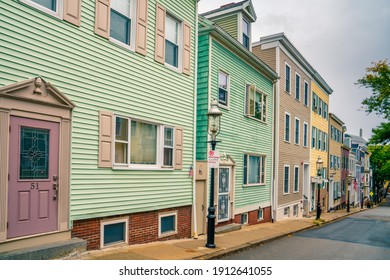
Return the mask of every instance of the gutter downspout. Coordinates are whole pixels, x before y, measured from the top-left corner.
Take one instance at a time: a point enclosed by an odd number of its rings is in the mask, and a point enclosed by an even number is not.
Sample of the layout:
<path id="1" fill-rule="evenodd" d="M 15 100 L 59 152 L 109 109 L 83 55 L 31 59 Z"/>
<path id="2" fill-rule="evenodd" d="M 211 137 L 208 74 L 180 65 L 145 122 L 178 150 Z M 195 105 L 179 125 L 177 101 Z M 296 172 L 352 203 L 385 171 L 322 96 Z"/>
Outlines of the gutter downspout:
<path id="1" fill-rule="evenodd" d="M 193 227 L 193 236 L 196 240 L 198 237 L 197 229 L 196 202 L 196 166 L 196 127 L 197 121 L 196 123 L 197 109 L 197 72 L 198 66 L 197 68 L 198 56 L 198 2 L 199 0 L 196 3 L 196 19 L 195 26 L 196 24 L 195 31 L 195 62 L 194 85 L 194 109 L 195 111 L 193 115 L 194 115 L 193 122 L 194 127 L 193 132 L 193 179 L 192 177 L 193 183 L 193 205 L 192 209 L 193 213 L 192 212 L 193 221 L 192 219 Z"/>

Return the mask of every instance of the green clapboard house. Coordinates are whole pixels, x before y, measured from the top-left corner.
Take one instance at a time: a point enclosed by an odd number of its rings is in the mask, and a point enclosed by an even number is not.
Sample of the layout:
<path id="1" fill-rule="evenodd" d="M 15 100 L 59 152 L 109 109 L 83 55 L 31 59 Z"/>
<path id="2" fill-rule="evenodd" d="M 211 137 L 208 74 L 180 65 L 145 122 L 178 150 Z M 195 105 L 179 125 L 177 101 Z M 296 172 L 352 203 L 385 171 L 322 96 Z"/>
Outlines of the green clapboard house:
<path id="1" fill-rule="evenodd" d="M 0 252 L 77 237 L 87 240 L 87 249 L 98 249 L 120 243 L 132 244 L 177 238 L 187 238 L 192 236 L 191 222 L 193 202 L 194 179 L 192 170 L 195 163 L 195 112 L 197 0 L 55 0 L 51 1 L 33 0 L 0 0 Z"/>
<path id="2" fill-rule="evenodd" d="M 207 232 L 205 222 L 209 203 L 208 196 L 210 181 L 208 162 L 209 141 L 210 137 L 208 133 L 207 114 L 212 99 L 218 100 L 219 109 L 222 113 L 220 134 L 216 137 L 218 142 L 216 148 L 220 152 L 219 167 L 214 178 L 215 186 L 214 204 L 216 208 L 216 225 L 231 223 L 253 224 L 270 221 L 271 217 L 271 197 L 273 153 L 274 97 L 274 83 L 277 78 L 277 74 L 251 52 L 251 24 L 257 19 L 251 1 L 243 1 L 236 4 L 232 3 L 199 16 L 198 51 L 196 158 L 196 225 L 197 233 L 201 234 Z"/>

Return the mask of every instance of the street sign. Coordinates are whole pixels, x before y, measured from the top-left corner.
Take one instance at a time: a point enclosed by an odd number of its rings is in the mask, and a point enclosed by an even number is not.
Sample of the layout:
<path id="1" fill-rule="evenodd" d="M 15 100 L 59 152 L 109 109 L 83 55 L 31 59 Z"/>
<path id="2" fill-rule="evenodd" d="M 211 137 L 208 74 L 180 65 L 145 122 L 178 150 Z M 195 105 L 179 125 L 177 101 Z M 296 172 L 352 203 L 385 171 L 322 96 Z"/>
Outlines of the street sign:
<path id="1" fill-rule="evenodd" d="M 220 159 L 219 151 L 211 150 L 208 153 L 208 164 L 210 168 L 219 168 L 219 157 Z"/>

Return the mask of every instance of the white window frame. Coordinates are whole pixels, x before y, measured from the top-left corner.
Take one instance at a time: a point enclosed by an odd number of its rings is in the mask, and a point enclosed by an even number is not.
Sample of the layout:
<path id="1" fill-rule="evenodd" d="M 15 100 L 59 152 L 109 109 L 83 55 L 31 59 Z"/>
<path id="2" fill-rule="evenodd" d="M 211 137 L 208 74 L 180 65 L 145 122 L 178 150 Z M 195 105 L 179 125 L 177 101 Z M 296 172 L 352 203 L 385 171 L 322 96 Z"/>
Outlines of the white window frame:
<path id="1" fill-rule="evenodd" d="M 299 145 L 300 143 L 300 119 L 296 117 L 295 116 L 294 123 L 294 144 Z M 298 120 L 298 124 L 297 122 Z M 297 138 L 298 136 L 298 140 Z"/>
<path id="2" fill-rule="evenodd" d="M 118 218 L 106 220 L 102 220 L 100 224 L 100 248 L 105 248 L 118 245 L 119 244 L 128 244 L 128 234 L 129 222 L 129 218 L 127 217 L 120 217 L 122 218 Z M 125 241 L 121 242 L 119 242 L 107 245 L 104 245 L 104 228 L 106 225 L 115 224 L 117 223 L 125 223 Z"/>
<path id="3" fill-rule="evenodd" d="M 257 213 L 257 221 L 261 221 L 264 220 L 264 212 L 262 208 L 258 210 Z M 261 216 L 260 214 L 261 212 Z"/>
<path id="4" fill-rule="evenodd" d="M 293 205 L 293 216 L 296 217 L 298 216 L 298 211 L 299 207 L 298 204 L 294 204 L 296 205 Z"/>
<path id="5" fill-rule="evenodd" d="M 285 207 L 283 210 L 283 214 L 285 217 L 289 217 L 290 215 L 290 207 Z"/>
<path id="6" fill-rule="evenodd" d="M 242 38 L 241 37 L 242 42 L 241 42 L 244 47 L 245 48 L 247 49 L 251 51 L 251 25 L 250 21 L 245 18 L 246 17 L 242 17 L 241 25 L 242 24 L 241 30 Z M 244 44 L 244 36 L 245 34 L 248 38 L 248 48 L 245 47 Z M 244 33 L 244 27 L 243 29 L 244 24 L 244 20 L 247 24 L 248 28 L 248 34 Z"/>
<path id="7" fill-rule="evenodd" d="M 113 133 L 114 137 L 113 138 L 112 152 L 113 160 L 113 169 L 127 169 L 150 170 L 156 170 L 154 169 L 163 170 L 173 170 L 175 163 L 175 128 L 174 126 L 159 124 L 137 119 L 115 114 L 113 120 Z M 131 122 L 133 121 L 157 126 L 156 145 L 156 164 L 133 164 L 130 162 L 131 152 Z M 118 118 L 128 119 L 128 127 L 127 152 L 127 163 L 117 163 L 115 160 L 115 142 L 125 143 L 125 140 L 116 140 L 116 119 Z M 164 166 L 164 149 L 165 145 L 164 140 L 165 135 L 164 130 L 166 128 L 173 128 L 173 141 L 172 162 L 172 166 Z"/>
<path id="8" fill-rule="evenodd" d="M 312 132 L 311 143 L 311 147 L 312 149 L 316 149 L 317 147 L 317 132 L 318 134 L 317 130 L 318 130 L 316 127 L 312 126 Z M 314 146 L 313 144 L 314 142 Z"/>
<path id="9" fill-rule="evenodd" d="M 318 134 L 317 138 L 318 136 L 317 143 L 317 148 L 320 152 L 322 149 L 322 136 L 323 132 L 322 131 L 318 129 Z"/>
<path id="10" fill-rule="evenodd" d="M 301 99 L 301 77 L 296 71 L 295 74 L 295 99 L 298 101 L 302 100 Z M 299 84 L 297 81 L 299 78 Z M 297 85 L 298 87 L 298 93 L 297 90 Z M 298 99 L 297 97 L 298 95 Z"/>
<path id="11" fill-rule="evenodd" d="M 158 237 L 161 238 L 174 235 L 178 233 L 178 212 L 176 211 L 171 211 L 169 212 L 159 213 L 158 216 Z M 163 233 L 161 231 L 161 219 L 165 217 L 169 217 L 170 216 L 174 216 L 175 218 L 175 229 L 176 230 Z"/>
<path id="12" fill-rule="evenodd" d="M 218 72 L 218 101 L 219 107 L 220 107 L 224 108 L 229 109 L 230 105 L 230 76 L 227 72 L 220 69 Z M 226 76 L 227 80 L 227 87 L 226 92 L 227 90 L 226 97 L 226 104 L 221 103 L 219 97 L 220 81 L 219 77 L 221 73 L 222 74 Z"/>
<path id="13" fill-rule="evenodd" d="M 63 18 L 63 0 L 57 0 L 57 7 L 56 11 L 54 11 L 43 6 L 39 4 L 32 0 L 19 0 L 19 1 L 28 5 L 44 12 L 48 14 L 58 18 L 62 20 Z"/>
<path id="14" fill-rule="evenodd" d="M 241 224 L 243 225 L 247 225 L 248 223 L 249 217 L 248 212 L 244 212 L 246 213 L 242 213 L 241 216 Z M 244 219 L 244 223 L 243 221 Z"/>
<path id="15" fill-rule="evenodd" d="M 109 36 L 109 41 L 119 45 L 132 51 L 135 51 L 136 30 L 136 18 L 137 4 L 137 0 L 130 0 L 130 18 L 131 22 L 130 31 L 130 40 L 129 44 L 126 44 L 112 37 L 111 36 L 110 32 L 111 28 L 111 17 L 110 15 L 109 30 L 108 32 Z M 111 12 L 111 5 L 113 0 L 111 0 L 110 3 L 110 14 Z"/>
<path id="16" fill-rule="evenodd" d="M 291 67 L 286 61 L 285 64 L 285 89 L 284 87 L 285 92 L 291 95 Z M 288 74 L 289 72 L 289 78 L 288 83 L 287 82 L 287 66 L 289 69 Z M 288 90 L 287 88 L 287 84 L 288 84 Z"/>
<path id="17" fill-rule="evenodd" d="M 309 105 L 309 84 L 305 79 L 304 81 L 304 104 L 307 108 Z"/>
<path id="18" fill-rule="evenodd" d="M 304 122 L 303 127 L 303 147 L 308 147 L 309 132 L 308 129 L 309 127 L 307 122 Z"/>
<path id="19" fill-rule="evenodd" d="M 246 83 L 245 88 L 245 116 L 263 123 L 266 123 L 268 119 L 267 115 L 268 113 L 268 95 L 263 92 L 256 87 L 255 85 Z M 260 97 L 260 118 L 255 117 L 256 111 L 256 96 L 259 95 Z M 253 98 L 254 102 L 253 104 L 254 108 L 250 108 L 250 100 L 251 100 L 250 96 L 253 92 Z M 251 109 L 253 109 L 253 113 L 251 113 Z"/>
<path id="20" fill-rule="evenodd" d="M 183 50 L 183 42 L 184 30 L 183 25 L 184 27 L 183 21 L 178 17 L 172 13 L 168 11 L 166 11 L 166 17 L 171 17 L 172 18 L 178 22 L 178 67 L 176 67 L 166 62 L 166 57 L 164 53 L 164 65 L 169 68 L 177 72 L 182 72 L 182 66 L 183 60 L 182 62 Z M 165 34 L 164 45 L 165 43 L 166 44 L 166 40 L 167 34 Z M 165 44 L 164 49 L 167 47 Z M 166 18 L 165 17 L 165 22 L 166 20 Z"/>
<path id="21" fill-rule="evenodd" d="M 283 195 L 286 195 L 290 193 L 290 166 L 288 165 L 284 165 L 283 170 Z M 286 166 L 288 169 L 287 186 L 287 193 L 285 188 L 285 186 L 286 188 Z"/>
<path id="22" fill-rule="evenodd" d="M 294 184 L 293 193 L 298 193 L 299 191 L 299 180 L 300 170 L 299 166 L 296 166 L 295 164 L 294 169 Z M 298 174 L 296 174 L 296 170 L 298 170 Z M 298 175 L 297 177 L 295 176 Z"/>
<path id="23" fill-rule="evenodd" d="M 245 171 L 243 175 L 245 181 L 244 186 L 264 186 L 266 183 L 267 178 L 266 165 L 266 155 L 262 154 L 258 154 L 246 153 L 244 155 L 247 161 L 246 164 L 246 173 L 245 175 Z M 249 164 L 250 162 L 249 157 L 258 157 L 260 158 L 259 171 L 260 176 L 259 177 L 259 182 L 253 183 L 248 183 L 249 177 L 249 170 L 250 172 Z"/>
<path id="24" fill-rule="evenodd" d="M 288 143 L 292 142 L 291 141 L 291 114 L 287 112 L 285 112 L 284 129 L 284 141 Z M 288 132 L 287 134 L 287 116 L 289 117 Z M 288 135 L 288 140 L 287 138 Z"/>

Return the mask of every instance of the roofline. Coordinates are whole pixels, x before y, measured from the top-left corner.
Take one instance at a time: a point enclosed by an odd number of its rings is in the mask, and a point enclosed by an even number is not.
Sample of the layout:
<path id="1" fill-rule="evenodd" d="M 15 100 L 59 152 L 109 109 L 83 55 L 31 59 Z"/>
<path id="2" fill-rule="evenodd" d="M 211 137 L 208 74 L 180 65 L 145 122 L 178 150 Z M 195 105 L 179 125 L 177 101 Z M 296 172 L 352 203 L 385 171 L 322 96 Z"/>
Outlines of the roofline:
<path id="1" fill-rule="evenodd" d="M 237 11 L 243 10 L 247 16 L 249 16 L 253 22 L 255 22 L 257 18 L 257 16 L 251 0 L 245 0 L 235 3 L 230 3 L 233 5 L 224 7 L 222 6 L 218 8 L 201 14 L 199 15 L 207 18 L 211 18 L 222 15 L 226 15 Z M 245 11 L 245 8 L 249 5 L 251 6 L 253 11 L 253 15 L 250 14 Z"/>
<path id="2" fill-rule="evenodd" d="M 263 74 L 268 78 L 274 82 L 279 78 L 278 74 L 271 68 L 251 52 L 245 48 L 242 44 L 232 37 L 225 31 L 222 28 L 215 24 L 205 27 L 199 28 L 198 35 L 199 36 L 210 33 L 217 38 L 228 44 L 235 49 L 235 52 L 239 54 L 241 57 L 246 58 L 247 63 L 250 64 L 259 70 Z"/>
<path id="3" fill-rule="evenodd" d="M 329 115 L 337 122 L 341 125 L 344 126 L 345 124 L 342 120 L 333 113 L 330 112 Z"/>
<path id="4" fill-rule="evenodd" d="M 303 67 L 311 74 L 313 79 L 325 90 L 327 94 L 330 94 L 334 91 L 330 87 L 322 77 L 310 64 L 303 56 L 298 50 L 291 42 L 283 32 L 279 33 L 261 37 L 259 41 L 252 43 L 252 47 L 260 46 L 265 44 L 279 41 Z"/>

